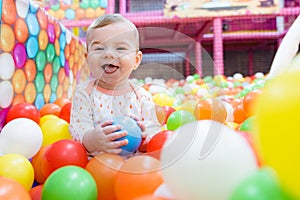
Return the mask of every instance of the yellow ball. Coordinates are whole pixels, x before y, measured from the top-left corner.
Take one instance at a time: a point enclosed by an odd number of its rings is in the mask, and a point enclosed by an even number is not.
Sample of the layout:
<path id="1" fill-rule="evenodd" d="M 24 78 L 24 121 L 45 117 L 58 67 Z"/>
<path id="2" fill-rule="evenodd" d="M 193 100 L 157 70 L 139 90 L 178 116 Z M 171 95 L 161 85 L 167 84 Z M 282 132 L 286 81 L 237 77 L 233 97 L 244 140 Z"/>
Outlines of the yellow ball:
<path id="1" fill-rule="evenodd" d="M 180 110 L 184 110 L 188 111 L 193 114 L 194 114 L 194 111 L 197 104 L 197 101 L 195 100 L 188 100 L 184 102 L 183 102 L 181 106 L 180 105 Z"/>
<path id="2" fill-rule="evenodd" d="M 54 117 L 53 119 L 47 120 L 41 127 L 41 128 L 43 135 L 43 141 L 42 146 L 46 146 L 51 144 L 57 141 L 64 139 L 71 139 L 72 137 L 68 129 L 69 124 L 64 120 L 59 118 L 55 119 Z"/>
<path id="3" fill-rule="evenodd" d="M 300 149 L 299 140 L 300 142 L 299 125 L 300 101 L 300 88 L 299 84 L 300 80 L 300 71 L 289 71 L 273 79 L 268 81 L 261 96 L 259 97 L 257 107 L 256 122 L 257 129 L 255 137 L 258 146 L 263 157 L 265 163 L 275 169 L 284 188 L 299 199 L 300 197 L 300 186 L 299 182 L 300 178 L 300 158 L 299 160 Z"/>
<path id="4" fill-rule="evenodd" d="M 172 106 L 174 101 L 175 101 L 175 98 L 169 96 L 169 95 L 163 93 L 160 93 L 153 95 L 153 99 L 154 103 L 158 104 L 156 105 L 165 106 Z"/>
<path id="5" fill-rule="evenodd" d="M 40 122 L 39 123 L 40 127 L 47 121 L 51 119 L 58 119 L 59 117 L 55 115 L 51 114 L 47 114 L 49 115 L 44 115 L 44 116 L 40 118 Z"/>
<path id="6" fill-rule="evenodd" d="M 29 160 L 24 157 L 24 156 L 17 154 L 5 154 L 7 155 L 0 156 L 0 176 L 2 176 L 10 178 L 16 181 L 25 187 L 28 192 L 31 188 L 34 180 L 34 171 L 33 167 L 29 161 Z"/>

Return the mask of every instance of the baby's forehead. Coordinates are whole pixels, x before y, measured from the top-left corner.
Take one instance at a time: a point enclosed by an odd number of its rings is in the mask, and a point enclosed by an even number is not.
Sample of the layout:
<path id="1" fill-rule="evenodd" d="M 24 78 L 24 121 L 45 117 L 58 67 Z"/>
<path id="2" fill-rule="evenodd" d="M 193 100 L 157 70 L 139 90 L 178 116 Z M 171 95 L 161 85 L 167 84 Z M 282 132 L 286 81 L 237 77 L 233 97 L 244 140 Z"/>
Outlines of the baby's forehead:
<path id="1" fill-rule="evenodd" d="M 139 42 L 138 32 L 136 28 L 129 23 L 128 24 L 125 20 L 124 22 L 113 23 L 105 26 L 91 29 L 88 31 L 86 41 L 88 43 L 92 42 L 94 40 L 98 40 L 99 42 L 116 41 L 124 41 L 128 40 L 129 43 L 135 43 L 137 46 Z"/>

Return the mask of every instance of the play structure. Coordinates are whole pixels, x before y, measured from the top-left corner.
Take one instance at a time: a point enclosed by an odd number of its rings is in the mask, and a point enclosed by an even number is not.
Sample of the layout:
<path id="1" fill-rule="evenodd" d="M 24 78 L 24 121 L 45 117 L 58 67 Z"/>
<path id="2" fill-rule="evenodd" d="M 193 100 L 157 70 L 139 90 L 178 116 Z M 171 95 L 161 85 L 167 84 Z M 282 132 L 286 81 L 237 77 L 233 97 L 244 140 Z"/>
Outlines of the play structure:
<path id="1" fill-rule="evenodd" d="M 116 2 L 112 0 L 107 0 L 106 13 L 118 12 L 125 16 L 136 24 L 140 30 L 141 34 L 141 48 L 145 54 L 149 55 L 153 54 L 151 62 L 160 62 L 153 57 L 158 56 L 154 53 L 165 53 L 173 54 L 180 54 L 178 63 L 174 64 L 174 68 L 185 76 L 196 72 L 202 75 L 220 74 L 231 75 L 237 72 L 252 75 L 257 71 L 261 71 L 267 73 L 275 53 L 280 43 L 288 28 L 300 11 L 299 4 L 297 1 L 275 1 L 262 7 L 264 1 L 223 1 L 223 7 L 218 7 L 217 14 L 211 15 L 215 10 L 204 13 L 200 7 L 211 2 L 201 1 L 198 6 L 194 9 L 195 1 L 165 1 L 165 4 L 161 5 L 161 9 L 153 8 L 152 10 L 149 3 L 148 10 L 133 0 L 129 1 L 123 0 Z M 61 21 L 67 28 L 80 27 L 86 27 L 91 23 L 92 19 L 77 20 L 68 20 L 66 19 Z M 224 2 L 236 4 L 245 5 L 238 12 L 233 9 L 228 9 Z M 198 15 L 183 15 L 182 13 L 191 13 L 192 8 Z M 156 5 L 163 2 L 155 1 Z M 235 57 L 235 63 L 230 57 Z M 173 65 L 171 60 L 168 65 Z M 154 28 L 159 29 L 154 32 Z"/>
<path id="2" fill-rule="evenodd" d="M 88 71 L 82 70 L 83 62 L 83 56 L 85 49 L 83 42 L 55 18 L 50 15 L 43 9 L 33 2 L 27 0 L 23 1 L 3 0 L 1 6 L 1 11 L 2 15 L 1 22 L 0 59 L 0 97 L 1 95 L 0 105 L 1 109 L 5 109 L 11 105 L 23 102 L 31 103 L 40 108 L 46 103 L 51 102 L 61 97 L 71 97 L 74 88 L 79 80 L 89 74 Z"/>

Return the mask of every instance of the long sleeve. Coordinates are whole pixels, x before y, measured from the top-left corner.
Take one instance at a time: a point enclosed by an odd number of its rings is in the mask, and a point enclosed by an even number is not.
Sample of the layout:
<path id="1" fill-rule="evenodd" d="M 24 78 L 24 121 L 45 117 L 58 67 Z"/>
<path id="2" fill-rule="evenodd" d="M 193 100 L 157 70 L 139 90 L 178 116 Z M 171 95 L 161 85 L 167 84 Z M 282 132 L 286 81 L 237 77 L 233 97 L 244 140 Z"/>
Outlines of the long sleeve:
<path id="1" fill-rule="evenodd" d="M 72 102 L 71 115 L 70 120 L 70 124 L 69 129 L 71 134 L 75 140 L 82 142 L 83 137 L 86 132 L 94 128 L 93 115 L 93 110 L 92 108 L 93 104 L 90 97 L 89 93 L 88 93 L 86 88 L 86 84 L 84 84 L 77 86 L 77 87 L 74 94 Z"/>

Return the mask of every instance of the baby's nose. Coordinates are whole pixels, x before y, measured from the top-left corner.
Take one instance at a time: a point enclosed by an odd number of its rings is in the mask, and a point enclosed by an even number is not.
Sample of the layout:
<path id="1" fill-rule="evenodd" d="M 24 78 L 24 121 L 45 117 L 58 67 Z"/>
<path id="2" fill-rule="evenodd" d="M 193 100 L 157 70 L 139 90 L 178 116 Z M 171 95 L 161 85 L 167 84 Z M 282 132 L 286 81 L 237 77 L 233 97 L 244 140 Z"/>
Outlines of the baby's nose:
<path id="1" fill-rule="evenodd" d="M 109 48 L 108 48 L 106 49 L 105 49 L 104 53 L 104 57 L 107 58 L 114 58 L 116 54 L 113 49 Z"/>

